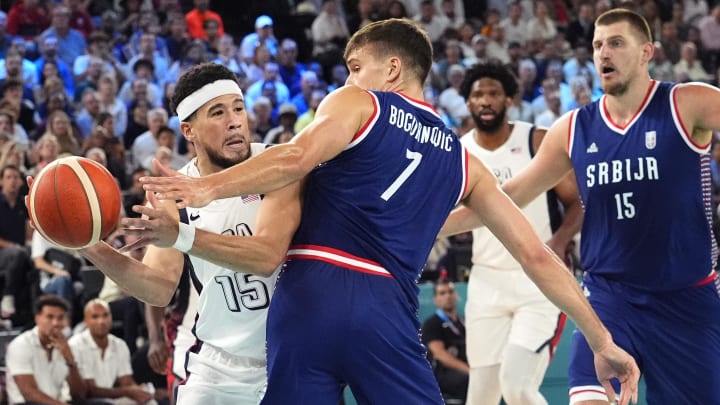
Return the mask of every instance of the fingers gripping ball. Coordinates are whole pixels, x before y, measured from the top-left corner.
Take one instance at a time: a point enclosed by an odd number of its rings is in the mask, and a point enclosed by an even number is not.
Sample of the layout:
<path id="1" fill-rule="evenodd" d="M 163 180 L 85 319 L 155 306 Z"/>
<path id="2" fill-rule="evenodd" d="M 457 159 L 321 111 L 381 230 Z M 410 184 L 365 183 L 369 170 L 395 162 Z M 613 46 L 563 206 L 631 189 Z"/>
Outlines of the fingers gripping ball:
<path id="1" fill-rule="evenodd" d="M 56 160 L 44 168 L 36 177 L 29 192 L 28 206 L 30 218 L 34 227 L 43 237 L 57 245 L 68 248 L 75 249 L 93 245 L 109 235 L 117 225 L 121 207 L 121 194 L 116 181 L 107 169 L 94 161 L 80 157 L 73 156 Z"/>

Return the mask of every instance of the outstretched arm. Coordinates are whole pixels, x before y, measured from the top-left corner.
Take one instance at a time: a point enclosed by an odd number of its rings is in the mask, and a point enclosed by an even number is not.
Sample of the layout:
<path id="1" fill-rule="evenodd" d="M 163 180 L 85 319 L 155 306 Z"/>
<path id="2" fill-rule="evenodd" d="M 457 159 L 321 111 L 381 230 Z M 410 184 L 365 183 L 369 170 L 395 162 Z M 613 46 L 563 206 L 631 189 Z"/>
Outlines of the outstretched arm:
<path id="1" fill-rule="evenodd" d="M 626 405 L 633 395 L 637 395 L 637 382 L 639 378 L 639 371 L 633 359 L 613 343 L 611 335 L 594 312 L 576 281 L 559 258 L 539 240 L 538 236 L 520 210 L 499 188 L 494 175 L 474 157 L 470 156 L 470 194 L 463 202 L 474 211 L 522 266 L 529 277 L 558 308 L 569 315 L 578 326 L 585 336 L 596 357 L 598 377 L 608 393 L 614 397 L 614 392 L 608 380 L 613 377 L 618 377 L 622 384 L 621 403 Z"/>
<path id="2" fill-rule="evenodd" d="M 220 172 L 199 178 L 192 178 L 180 175 L 154 163 L 163 175 L 173 177 L 145 177 L 141 179 L 146 190 L 158 192 L 158 199 L 179 201 L 178 207 L 192 206 L 201 207 L 213 200 L 249 194 L 264 194 L 283 187 L 300 179 L 321 163 L 330 160 L 341 152 L 351 141 L 353 137 L 373 114 L 375 107 L 370 95 L 365 91 L 355 86 L 346 86 L 333 92 L 322 101 L 311 124 L 289 142 L 270 148 L 261 154 Z"/>
<path id="3" fill-rule="evenodd" d="M 573 168 L 567 152 L 567 144 L 571 112 L 558 119 L 546 133 L 542 142 L 535 156 L 527 167 L 516 176 L 503 184 L 502 189 L 513 201 L 518 207 L 524 207 L 542 193 L 556 186 Z M 475 213 L 466 207 L 462 206 L 452 212 L 443 226 L 439 234 L 440 237 L 449 236 L 465 232 L 487 224 Z"/>

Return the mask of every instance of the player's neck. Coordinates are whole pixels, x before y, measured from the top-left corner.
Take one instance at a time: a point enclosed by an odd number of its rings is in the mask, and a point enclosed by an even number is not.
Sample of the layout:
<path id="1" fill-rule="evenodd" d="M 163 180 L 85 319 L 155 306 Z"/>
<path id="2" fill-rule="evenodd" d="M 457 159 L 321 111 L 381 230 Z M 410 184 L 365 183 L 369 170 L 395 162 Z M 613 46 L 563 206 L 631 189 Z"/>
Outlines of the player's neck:
<path id="1" fill-rule="evenodd" d="M 207 157 L 203 158 L 199 156 L 195 160 L 195 164 L 201 177 L 203 177 L 219 172 L 224 169 L 220 167 L 211 163 Z"/>
<path id="2" fill-rule="evenodd" d="M 482 131 L 476 127 L 474 130 L 474 138 L 477 144 L 484 149 L 492 151 L 497 149 L 506 143 L 509 138 L 513 128 L 513 125 L 506 121 L 496 131 L 492 132 Z"/>
<path id="3" fill-rule="evenodd" d="M 108 346 L 109 342 L 109 339 L 107 335 L 103 336 L 92 336 L 93 339 L 97 346 L 104 351 Z"/>
<path id="4" fill-rule="evenodd" d="M 619 125 L 624 126 L 633 118 L 646 100 L 648 94 L 653 82 L 649 75 L 642 75 L 634 81 L 625 93 L 621 95 L 615 96 L 608 94 L 605 98 L 604 105 L 613 121 Z"/>

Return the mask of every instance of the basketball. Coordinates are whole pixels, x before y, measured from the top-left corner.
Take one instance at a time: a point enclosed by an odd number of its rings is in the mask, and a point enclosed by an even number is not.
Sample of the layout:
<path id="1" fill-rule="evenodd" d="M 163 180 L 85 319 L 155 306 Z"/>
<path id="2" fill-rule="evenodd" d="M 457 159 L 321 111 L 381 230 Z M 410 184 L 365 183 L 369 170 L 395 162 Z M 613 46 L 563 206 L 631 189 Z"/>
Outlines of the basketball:
<path id="1" fill-rule="evenodd" d="M 29 192 L 28 205 L 29 216 L 34 227 L 48 241 L 65 248 L 76 249 L 91 246 L 109 235 L 115 228 L 119 219 L 121 206 L 121 195 L 117 182 L 106 168 L 92 160 L 83 157 L 71 156 L 54 161 L 41 170 L 35 179 Z"/>

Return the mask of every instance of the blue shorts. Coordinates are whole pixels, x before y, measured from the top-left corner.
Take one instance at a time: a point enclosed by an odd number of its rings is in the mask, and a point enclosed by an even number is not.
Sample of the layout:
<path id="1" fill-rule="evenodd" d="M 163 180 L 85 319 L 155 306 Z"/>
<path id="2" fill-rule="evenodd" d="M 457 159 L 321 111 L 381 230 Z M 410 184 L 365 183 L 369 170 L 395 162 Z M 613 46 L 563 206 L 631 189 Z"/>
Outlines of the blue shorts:
<path id="1" fill-rule="evenodd" d="M 267 331 L 268 365 L 268 390 L 261 404 L 268 405 L 305 404 L 322 405 L 337 405 L 344 385 L 349 385 L 359 404 L 443 404 L 442 397 L 419 337 L 420 324 L 415 309 L 409 302 L 395 279 L 351 270 L 328 263 L 311 260 L 294 260 L 288 262 L 280 275 L 269 309 Z"/>
<path id="2" fill-rule="evenodd" d="M 653 293 L 644 292 L 597 276 L 586 275 L 583 286 L 590 292 L 588 299 L 602 321 L 610 331 L 616 343 L 635 358 L 646 381 L 648 404 L 720 404 L 720 386 L 718 376 L 720 368 L 720 293 L 715 282 L 671 292 Z M 595 390 L 603 391 L 596 377 L 592 353 L 583 335 L 576 330 L 573 337 L 569 374 L 571 401 L 582 395 L 585 399 Z M 619 384 L 615 383 L 615 390 L 619 391 Z"/>

